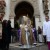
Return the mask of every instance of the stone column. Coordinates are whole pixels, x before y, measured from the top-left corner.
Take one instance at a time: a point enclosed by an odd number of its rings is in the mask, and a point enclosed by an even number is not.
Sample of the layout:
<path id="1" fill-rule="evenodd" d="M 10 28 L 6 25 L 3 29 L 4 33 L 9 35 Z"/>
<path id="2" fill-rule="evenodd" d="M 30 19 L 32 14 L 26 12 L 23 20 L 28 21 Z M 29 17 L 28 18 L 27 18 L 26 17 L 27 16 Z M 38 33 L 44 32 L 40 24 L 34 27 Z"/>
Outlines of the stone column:
<path id="1" fill-rule="evenodd" d="M 45 16 L 43 11 L 44 11 L 43 9 L 43 5 L 42 0 L 38 0 L 39 7 L 40 15 L 41 21 L 41 25 L 42 25 L 45 19 Z"/>
<path id="2" fill-rule="evenodd" d="M 10 10 L 10 0 L 5 0 L 6 4 L 5 13 L 5 15 L 3 19 L 3 20 L 7 19 L 5 20 L 9 20 Z"/>

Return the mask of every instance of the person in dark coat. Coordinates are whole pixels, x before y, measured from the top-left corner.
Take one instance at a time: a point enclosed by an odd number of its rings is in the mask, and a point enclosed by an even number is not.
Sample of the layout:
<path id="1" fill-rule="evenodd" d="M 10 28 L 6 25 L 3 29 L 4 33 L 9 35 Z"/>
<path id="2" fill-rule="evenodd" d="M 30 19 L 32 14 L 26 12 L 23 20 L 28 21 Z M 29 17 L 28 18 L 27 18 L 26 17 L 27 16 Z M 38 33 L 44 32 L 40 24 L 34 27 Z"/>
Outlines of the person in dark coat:
<path id="1" fill-rule="evenodd" d="M 12 21 L 8 20 L 7 27 L 7 49 L 9 49 L 9 45 L 11 42 L 11 34 L 12 34 L 11 30 L 12 30 L 11 26 L 11 22 Z"/>
<path id="2" fill-rule="evenodd" d="M 35 27 L 33 28 L 34 32 L 33 31 L 35 39 L 37 42 L 37 31 Z"/>
<path id="3" fill-rule="evenodd" d="M 8 50 L 9 48 L 9 44 L 11 41 L 11 24 L 10 20 L 6 21 L 8 20 L 4 20 L 2 25 L 3 29 L 2 34 L 3 46 L 3 50 Z"/>
<path id="4" fill-rule="evenodd" d="M 38 26 L 38 38 L 39 42 L 43 42 L 42 35 L 42 28 L 41 30 L 40 26 Z"/>
<path id="5" fill-rule="evenodd" d="M 7 39 L 6 41 L 7 35 L 6 36 L 7 32 L 7 20 L 3 20 L 2 25 L 2 46 L 3 44 L 2 48 L 3 46 L 2 50 L 5 50 L 6 48 L 6 43 Z"/>

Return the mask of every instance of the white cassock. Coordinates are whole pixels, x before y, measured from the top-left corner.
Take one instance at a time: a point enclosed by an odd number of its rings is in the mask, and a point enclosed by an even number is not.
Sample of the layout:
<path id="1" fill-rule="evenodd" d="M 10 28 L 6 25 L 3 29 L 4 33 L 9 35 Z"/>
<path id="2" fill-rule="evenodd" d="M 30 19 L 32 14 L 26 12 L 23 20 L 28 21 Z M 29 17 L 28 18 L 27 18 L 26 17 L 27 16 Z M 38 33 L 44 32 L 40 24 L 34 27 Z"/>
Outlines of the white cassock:
<path id="1" fill-rule="evenodd" d="M 46 35 L 47 25 L 48 22 L 45 21 L 43 24 L 43 35 Z"/>
<path id="2" fill-rule="evenodd" d="M 47 27 L 47 31 L 46 35 L 47 37 L 47 41 L 49 41 L 50 43 L 50 22 L 49 20 Z"/>
<path id="3" fill-rule="evenodd" d="M 42 35 L 43 34 L 39 34 L 39 42 L 43 42 L 42 38 L 43 40 Z"/>
<path id="4" fill-rule="evenodd" d="M 28 46 L 29 44 L 28 38 L 29 34 L 28 31 L 28 27 L 29 26 L 25 25 L 26 37 L 26 41 Z"/>
<path id="5" fill-rule="evenodd" d="M 50 21 L 46 22 L 45 22 L 43 26 L 43 35 L 46 35 L 47 41 L 50 41 Z"/>

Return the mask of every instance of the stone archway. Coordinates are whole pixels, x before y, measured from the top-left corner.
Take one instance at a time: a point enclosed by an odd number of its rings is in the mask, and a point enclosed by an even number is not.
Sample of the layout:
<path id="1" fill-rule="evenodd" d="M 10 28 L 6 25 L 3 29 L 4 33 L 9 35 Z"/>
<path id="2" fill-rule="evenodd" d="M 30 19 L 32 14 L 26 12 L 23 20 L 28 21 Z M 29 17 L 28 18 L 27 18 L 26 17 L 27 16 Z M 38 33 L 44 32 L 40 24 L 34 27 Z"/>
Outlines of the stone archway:
<path id="1" fill-rule="evenodd" d="M 33 17 L 34 11 L 34 9 L 30 3 L 25 1 L 23 1 L 19 3 L 15 6 L 15 11 L 14 9 L 15 15 L 14 20 L 15 22 L 13 23 L 16 23 L 16 19 L 17 21 L 20 17 L 21 16 L 27 16 L 28 13 L 28 18 L 31 18 L 29 19 L 33 21 L 33 25 L 35 28 L 35 17 Z M 17 25 L 13 25 L 15 26 Z"/>
<path id="2" fill-rule="evenodd" d="M 31 20 L 33 23 L 34 28 L 35 26 L 35 17 L 33 17 L 34 11 L 34 9 L 30 3 L 25 1 L 23 1 L 19 3 L 16 5 L 14 12 L 15 11 L 14 23 L 14 27 L 18 30 L 19 27 L 17 23 L 16 23 L 19 18 L 23 16 L 25 16 L 29 18 L 30 20 L 29 21 L 30 23 L 28 24 L 29 26 L 30 36 L 29 35 L 30 43 L 31 45 L 33 43 L 33 39 L 32 32 L 31 28 L 29 24 L 32 23 L 30 22 Z M 20 24 L 21 28 L 20 27 L 21 31 L 21 42 L 22 44 L 26 44 L 26 43 L 28 39 L 26 40 L 25 27 L 27 24 L 26 23 L 23 25 L 22 23 L 22 27 Z M 21 20 L 22 20 L 22 19 L 21 18 Z"/>

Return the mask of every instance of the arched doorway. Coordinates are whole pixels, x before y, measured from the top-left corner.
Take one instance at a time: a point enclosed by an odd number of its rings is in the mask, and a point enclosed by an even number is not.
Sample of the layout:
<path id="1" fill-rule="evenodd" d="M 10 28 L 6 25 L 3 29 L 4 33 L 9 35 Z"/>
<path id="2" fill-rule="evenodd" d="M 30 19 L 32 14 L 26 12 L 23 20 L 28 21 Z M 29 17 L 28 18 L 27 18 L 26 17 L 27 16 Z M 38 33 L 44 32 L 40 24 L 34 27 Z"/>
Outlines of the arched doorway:
<path id="1" fill-rule="evenodd" d="M 31 19 L 33 23 L 33 27 L 35 27 L 35 17 L 33 17 L 34 12 L 34 8 L 33 7 L 29 2 L 23 1 L 19 3 L 15 6 L 15 10 L 14 11 L 15 13 L 14 22 L 15 20 L 14 24 L 15 22 L 14 26 L 16 29 L 16 25 L 15 25 L 17 20 L 21 17 L 23 16 L 27 16 L 27 14 L 29 19 L 30 17 L 30 21 Z"/>
<path id="2" fill-rule="evenodd" d="M 18 19 L 20 19 L 21 18 L 21 21 L 23 17 L 27 18 L 28 19 L 29 18 L 29 20 L 30 20 L 29 22 L 31 23 L 32 22 L 33 27 L 35 27 L 35 17 L 33 17 L 33 14 L 34 14 L 34 9 L 32 6 L 29 2 L 23 1 L 17 4 L 17 5 L 15 6 L 15 9 L 14 12 L 15 12 L 15 17 L 14 17 L 14 26 L 17 29 L 20 27 L 19 26 L 16 22 L 18 21 Z M 22 36 L 21 37 L 23 38 L 24 34 L 22 34 Z M 26 40 L 22 39 L 22 41 L 24 41 L 25 42 Z M 31 38 L 32 38 L 32 34 L 30 33 L 31 34 Z M 22 30 L 23 33 L 23 30 Z M 25 20 L 26 21 L 26 19 Z M 30 22 L 30 21 L 32 21 Z M 24 37 L 24 38 L 26 38 Z M 23 26 L 23 25 L 22 26 Z M 25 26 L 25 25 L 24 25 Z M 31 31 L 30 31 L 31 32 Z"/>

